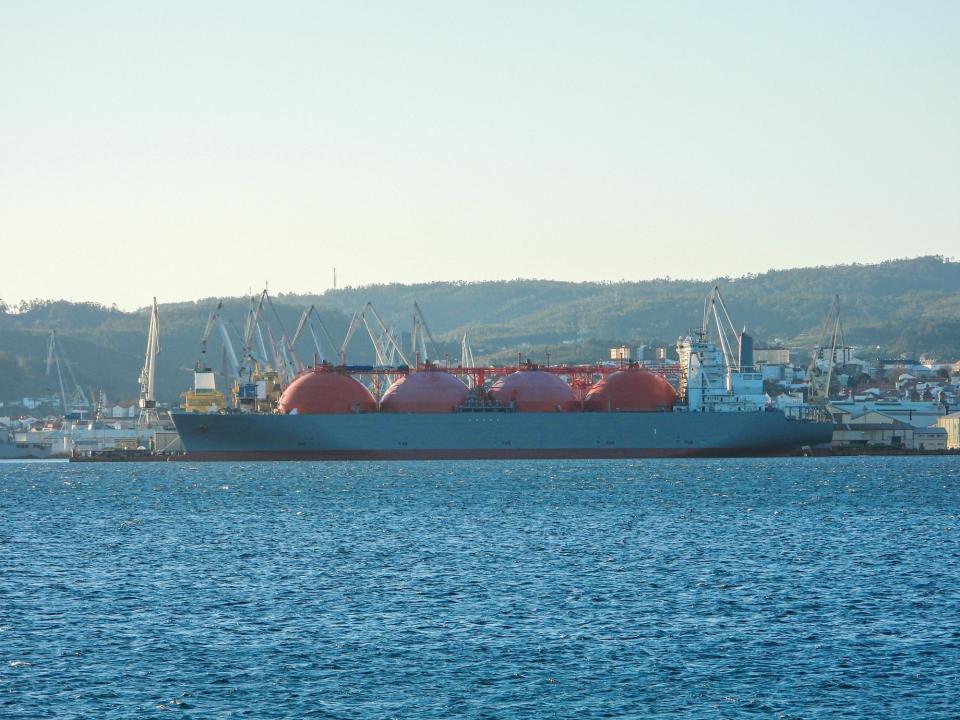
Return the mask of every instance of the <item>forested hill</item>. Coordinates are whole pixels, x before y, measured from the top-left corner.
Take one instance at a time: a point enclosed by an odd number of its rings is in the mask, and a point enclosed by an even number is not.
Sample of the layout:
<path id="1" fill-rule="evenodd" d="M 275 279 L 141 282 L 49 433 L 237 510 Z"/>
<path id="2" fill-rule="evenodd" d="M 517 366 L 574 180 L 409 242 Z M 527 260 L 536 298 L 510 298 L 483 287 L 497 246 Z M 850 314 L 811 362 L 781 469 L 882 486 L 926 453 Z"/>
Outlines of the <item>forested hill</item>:
<path id="1" fill-rule="evenodd" d="M 509 359 L 520 351 L 539 361 L 550 351 L 555 360 L 597 361 L 611 343 L 670 342 L 700 321 L 705 296 L 713 284 L 719 284 L 736 323 L 747 326 L 760 342 L 779 339 L 805 347 L 818 332 L 835 294 L 840 294 L 848 342 L 865 346 L 880 345 L 885 353 L 923 352 L 948 359 L 960 356 L 960 263 L 933 256 L 874 264 L 782 270 L 733 279 L 584 283 L 526 280 L 469 283 L 445 282 L 411 285 L 393 284 L 341 289 L 317 295 L 281 295 L 273 299 L 281 320 L 291 335 L 303 308 L 315 303 L 334 339 L 343 338 L 352 313 L 370 300 L 387 323 L 406 335 L 411 328 L 413 302 L 417 300 L 442 351 L 459 358 L 459 338 L 467 331 L 477 359 Z M 15 308 L 0 308 L 0 401 L 49 392 L 53 383 L 44 375 L 47 334 L 55 328 L 79 382 L 89 389 L 103 388 L 114 400 L 134 399 L 146 336 L 147 310 L 127 313 L 97 305 L 35 300 Z M 158 384 L 162 400 L 172 401 L 188 386 L 206 319 L 216 299 L 160 305 L 162 352 L 158 362 Z M 369 340 L 359 331 L 350 346 L 349 361 L 370 362 Z M 227 299 L 225 315 L 241 326 L 248 299 Z M 209 364 L 220 368 L 220 343 L 215 339 L 210 342 Z M 297 344 L 303 358 L 313 357 L 306 337 Z"/>

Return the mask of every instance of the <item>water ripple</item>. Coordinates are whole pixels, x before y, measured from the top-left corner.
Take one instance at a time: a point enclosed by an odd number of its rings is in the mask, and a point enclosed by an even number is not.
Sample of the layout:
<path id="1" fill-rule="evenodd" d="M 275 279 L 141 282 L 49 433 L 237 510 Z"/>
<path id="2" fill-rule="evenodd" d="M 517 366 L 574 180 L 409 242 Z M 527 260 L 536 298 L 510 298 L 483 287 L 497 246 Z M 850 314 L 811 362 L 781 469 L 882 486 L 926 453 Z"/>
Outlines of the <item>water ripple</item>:
<path id="1" fill-rule="evenodd" d="M 238 718 L 817 717 L 956 718 L 960 687 L 960 465 L 955 458 L 853 458 L 838 459 L 605 462 L 68 465 L 4 463 L 0 469 L 0 714 L 6 718 L 234 717 Z"/>

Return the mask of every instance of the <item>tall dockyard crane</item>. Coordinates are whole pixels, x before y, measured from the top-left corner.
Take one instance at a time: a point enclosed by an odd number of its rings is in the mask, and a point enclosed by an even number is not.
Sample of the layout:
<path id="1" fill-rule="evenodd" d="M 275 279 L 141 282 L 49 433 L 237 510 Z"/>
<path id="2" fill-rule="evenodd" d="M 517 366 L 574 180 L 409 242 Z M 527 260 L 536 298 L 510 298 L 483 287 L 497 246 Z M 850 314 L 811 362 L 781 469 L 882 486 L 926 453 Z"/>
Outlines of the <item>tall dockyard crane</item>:
<path id="1" fill-rule="evenodd" d="M 274 354 L 276 358 L 275 367 L 287 384 L 292 381 L 298 372 L 303 369 L 303 364 L 297 359 L 292 342 L 283 322 L 271 298 L 265 288 L 262 296 L 266 301 L 281 332 L 279 340 L 274 341 L 272 331 L 268 328 L 268 334 L 271 338 L 271 344 L 274 349 Z"/>
<path id="2" fill-rule="evenodd" d="M 415 356 L 419 351 L 421 361 L 426 363 L 430 360 L 438 360 L 440 356 L 438 347 L 430 331 L 425 318 L 416 300 L 413 304 L 414 309 L 413 320 L 413 327 L 411 335 L 411 343 Z M 428 353 L 427 340 L 429 340 L 430 345 Z"/>
<path id="3" fill-rule="evenodd" d="M 239 373 L 246 381 L 250 380 L 256 366 L 264 370 L 268 369 L 271 357 L 267 352 L 262 332 L 261 325 L 265 295 L 265 290 L 259 298 L 253 297 L 246 318 L 242 335 L 242 357 L 240 361 Z"/>
<path id="4" fill-rule="evenodd" d="M 257 343 L 259 363 L 262 371 L 271 371 L 270 355 L 267 350 L 262 328 L 259 319 L 255 323 L 255 338 Z"/>
<path id="5" fill-rule="evenodd" d="M 468 340 L 468 334 L 465 332 L 461 340 L 460 346 L 461 352 L 461 358 L 460 363 L 463 368 L 467 369 L 471 369 L 475 367 L 475 363 L 471 347 Z M 473 388 L 475 384 L 473 374 L 467 374 L 466 379 L 468 387 Z"/>
<path id="6" fill-rule="evenodd" d="M 392 367 L 396 365 L 396 347 L 391 343 L 390 339 L 396 337 L 396 329 L 391 326 L 388 331 L 379 335 L 375 340 L 375 344 L 380 350 L 380 355 L 384 366 Z"/>
<path id="7" fill-rule="evenodd" d="M 340 348 L 340 364 L 345 365 L 346 350 L 356 331 L 361 324 L 365 327 L 373 345 L 377 359 L 377 364 L 386 366 L 387 362 L 385 348 L 391 349 L 396 353 L 396 357 L 405 365 L 410 365 L 399 344 L 371 303 L 367 302 L 361 311 L 355 313 Z M 372 315 L 377 324 L 380 332 L 378 336 L 367 317 L 368 313 Z"/>
<path id="8" fill-rule="evenodd" d="M 52 370 L 56 369 L 63 413 L 65 417 L 74 412 L 81 413 L 90 409 L 91 405 L 81 386 L 77 381 L 71 366 L 64 356 L 55 331 L 51 330 L 48 343 L 46 374 L 49 378 Z M 65 366 L 73 386 L 72 393 L 68 399 L 62 367 Z"/>
<path id="9" fill-rule="evenodd" d="M 206 363 L 205 357 L 207 348 L 207 343 L 215 327 L 218 331 L 222 342 L 222 362 L 225 379 L 232 382 L 237 380 L 240 375 L 239 362 L 227 329 L 222 317 L 223 304 L 221 300 L 210 315 L 201 338 L 201 352 L 202 362 Z"/>
<path id="10" fill-rule="evenodd" d="M 820 399 L 824 401 L 828 400 L 834 367 L 837 363 L 837 348 L 841 348 L 841 355 L 845 352 L 846 345 L 841 317 L 840 304 L 840 296 L 836 295 L 821 328 L 818 344 L 814 349 L 807 371 L 807 378 L 810 384 L 808 400 Z M 825 352 L 829 346 L 829 358 L 825 358 Z M 825 371 L 821 366 L 825 365 Z"/>
<path id="11" fill-rule="evenodd" d="M 68 403 L 59 356 L 56 352 L 56 335 L 55 331 L 51 331 L 48 341 L 46 372 L 47 377 L 51 376 L 51 371 L 55 366 L 57 376 L 61 400 L 61 405 L 64 416 L 69 415 Z"/>
<path id="12" fill-rule="evenodd" d="M 367 302 L 362 309 L 354 314 L 339 351 L 341 365 L 346 365 L 346 350 L 357 329 L 363 325 L 373 346 L 376 360 L 375 365 L 382 367 L 394 367 L 397 359 L 404 365 L 410 367 L 409 363 L 393 333 L 386 325 L 371 303 Z M 390 374 L 384 375 L 374 374 L 370 389 L 379 402 L 384 381 L 392 382 L 397 376 Z M 372 316 L 377 326 L 376 330 L 371 324 L 367 314 Z"/>
<path id="13" fill-rule="evenodd" d="M 294 346 L 305 328 L 308 329 L 314 344 L 317 361 L 321 363 L 325 360 L 323 349 L 319 337 L 311 319 L 311 316 L 315 317 L 318 325 L 329 347 L 336 351 L 338 346 L 334 342 L 331 336 L 314 305 L 312 305 L 303 312 L 296 330 L 290 344 Z"/>
<path id="14" fill-rule="evenodd" d="M 289 344 L 285 334 L 278 341 L 269 325 L 267 327 L 267 335 L 272 353 L 273 366 L 285 385 L 290 383 L 296 376 L 299 371 L 299 363 L 292 354 L 288 346 Z"/>
<path id="15" fill-rule="evenodd" d="M 360 322 L 360 311 L 355 311 L 353 314 L 346 333 L 338 351 L 339 359 L 339 364 L 342 366 L 346 365 L 346 350 Z"/>
<path id="16" fill-rule="evenodd" d="M 159 417 L 157 407 L 155 382 L 156 370 L 156 359 L 161 350 L 159 335 L 159 321 L 157 301 L 154 296 L 150 319 L 144 365 L 139 378 L 140 384 L 139 415 L 138 426 L 142 428 L 159 425 Z"/>
<path id="17" fill-rule="evenodd" d="M 297 358 L 289 335 L 268 291 L 264 289 L 259 296 L 252 297 L 242 335 L 242 356 L 240 368 L 242 375 L 248 379 L 254 371 L 255 367 L 259 366 L 260 371 L 276 372 L 284 383 L 289 383 L 303 366 Z M 269 308 L 280 331 L 279 339 L 276 338 L 265 316 L 265 308 Z M 265 333 L 263 325 L 267 324 Z"/>

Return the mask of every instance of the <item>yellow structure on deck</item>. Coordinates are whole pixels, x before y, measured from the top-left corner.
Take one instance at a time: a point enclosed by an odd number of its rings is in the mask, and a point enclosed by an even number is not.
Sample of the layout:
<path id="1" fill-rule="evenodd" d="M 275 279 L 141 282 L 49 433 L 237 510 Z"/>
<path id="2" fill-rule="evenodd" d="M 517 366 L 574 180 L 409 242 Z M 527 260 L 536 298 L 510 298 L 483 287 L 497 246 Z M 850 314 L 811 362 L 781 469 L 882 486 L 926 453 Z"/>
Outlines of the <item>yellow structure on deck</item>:
<path id="1" fill-rule="evenodd" d="M 194 388 L 183 395 L 184 400 L 181 406 L 184 411 L 200 414 L 207 414 L 221 412 L 225 407 L 225 401 L 224 394 L 216 389 L 214 372 L 209 368 L 201 367 L 199 362 L 194 372 Z"/>

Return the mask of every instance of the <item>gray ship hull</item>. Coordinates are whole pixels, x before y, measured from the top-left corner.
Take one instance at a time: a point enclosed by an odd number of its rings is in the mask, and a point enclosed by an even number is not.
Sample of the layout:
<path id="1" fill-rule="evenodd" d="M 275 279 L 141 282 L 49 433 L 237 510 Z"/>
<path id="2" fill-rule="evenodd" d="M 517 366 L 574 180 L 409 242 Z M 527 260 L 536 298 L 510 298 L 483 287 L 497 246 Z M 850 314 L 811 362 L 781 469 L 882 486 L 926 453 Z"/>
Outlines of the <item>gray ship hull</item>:
<path id="1" fill-rule="evenodd" d="M 189 459 L 210 460 L 306 459 L 312 460 L 621 458 L 771 455 L 791 454 L 803 447 L 831 442 L 832 424 L 790 419 L 779 411 L 738 413 L 653 412 L 649 413 L 541 413 L 477 412 L 422 414 L 385 413 L 322 415 L 229 414 L 219 415 L 173 414 L 173 418 Z"/>

